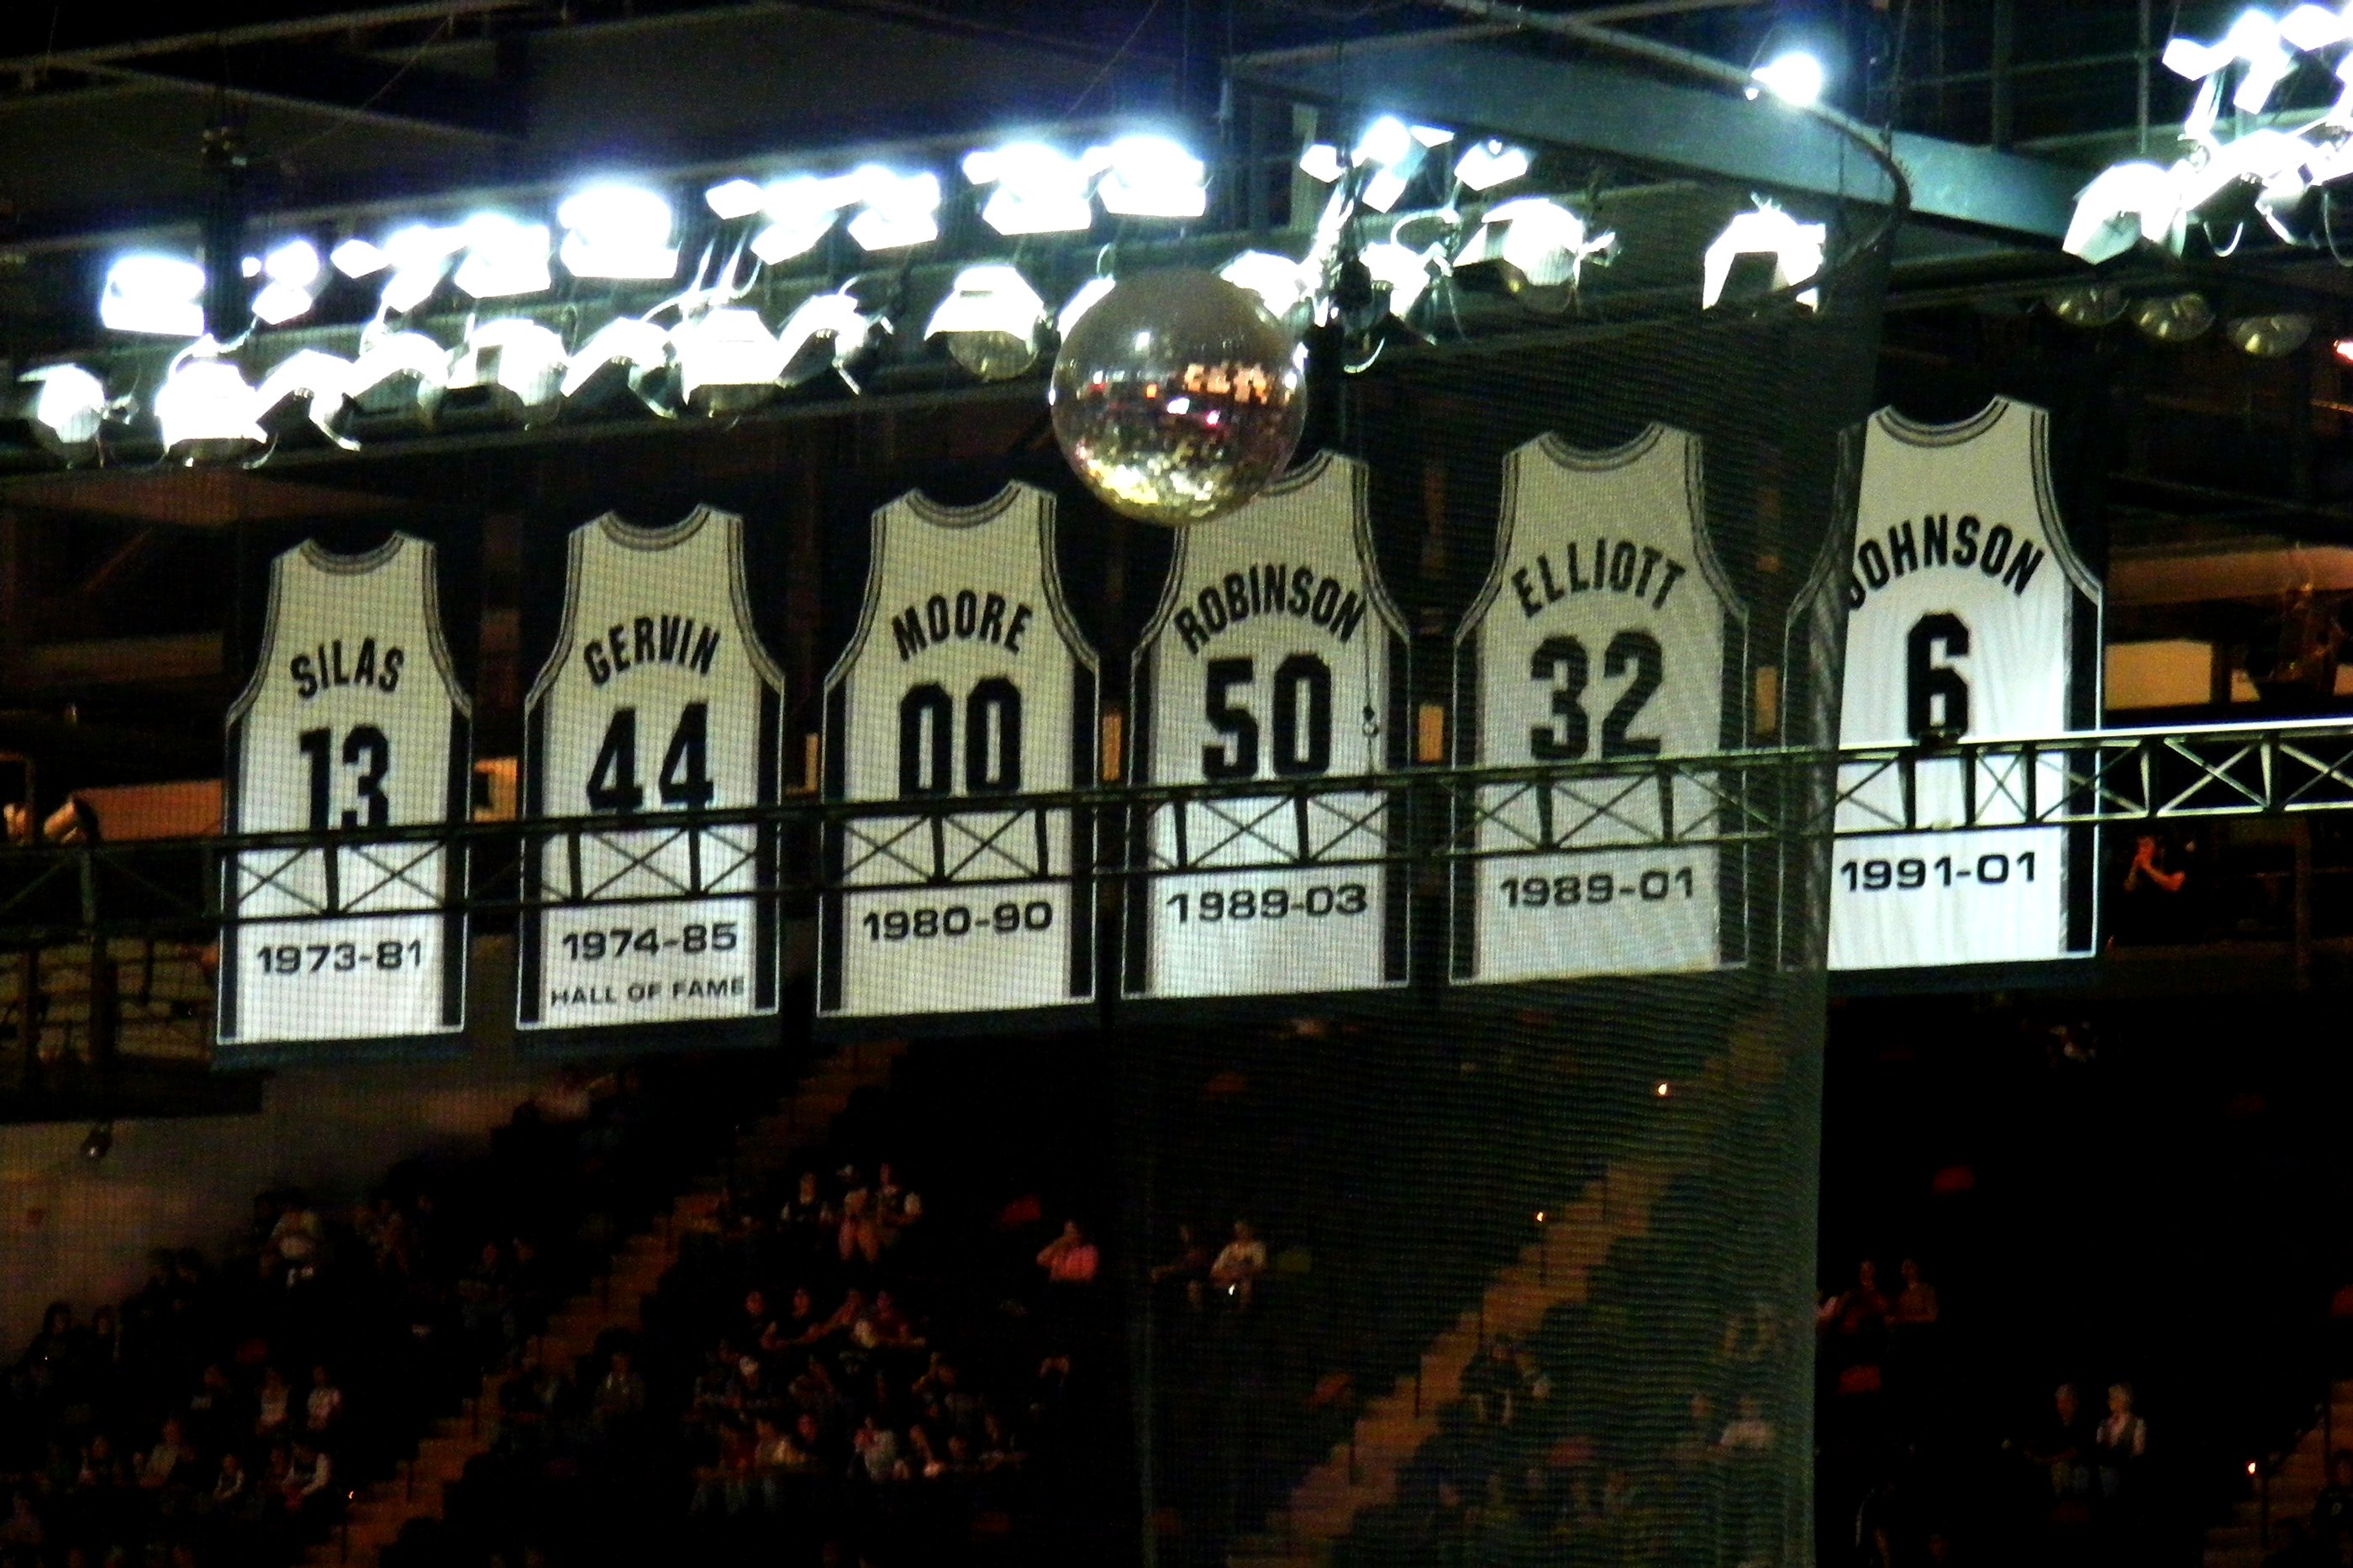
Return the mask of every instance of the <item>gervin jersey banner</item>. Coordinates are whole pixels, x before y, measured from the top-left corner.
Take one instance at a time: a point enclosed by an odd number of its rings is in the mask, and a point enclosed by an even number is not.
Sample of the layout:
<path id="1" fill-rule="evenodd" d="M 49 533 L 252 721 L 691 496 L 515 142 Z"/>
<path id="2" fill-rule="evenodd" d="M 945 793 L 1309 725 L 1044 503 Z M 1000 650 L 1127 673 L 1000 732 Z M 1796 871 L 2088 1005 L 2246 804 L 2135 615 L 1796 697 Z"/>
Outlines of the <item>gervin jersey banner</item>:
<path id="1" fill-rule="evenodd" d="M 874 512 L 865 600 L 850 643 L 826 680 L 822 794 L 830 802 L 984 803 L 993 796 L 1075 791 L 1096 781 L 1098 661 L 1066 608 L 1055 556 L 1053 498 L 1018 482 L 978 507 L 950 508 L 913 493 Z M 1018 1011 L 1085 1003 L 1094 994 L 1093 814 L 1062 807 L 857 817 L 824 827 L 826 895 L 819 926 L 818 1011 L 842 1016 Z M 900 883 L 895 891 L 859 891 L 860 882 Z"/>
<path id="2" fill-rule="evenodd" d="M 2071 549 L 2050 484 L 2047 413 L 2000 397 L 1973 417 L 1947 426 L 1922 426 L 1883 408 L 1867 424 L 1853 535 L 1831 558 L 1815 591 L 1843 594 L 1847 606 L 1839 741 L 1844 748 L 2050 737 L 2098 722 L 2101 587 Z M 1989 826 L 1838 840 L 1833 850 L 1830 965 L 1849 970 L 2042 960 L 2090 953 L 2094 940 L 2090 828 L 2000 826 L 2063 801 L 2068 782 L 2060 758 L 2040 759 L 2031 773 L 2015 758 L 1922 758 L 1911 782 L 1913 820 L 1930 828 L 1973 820 Z M 1842 763 L 1838 823 L 1842 831 L 1893 826 L 1905 821 L 1905 780 L 1895 768 Z"/>
<path id="3" fill-rule="evenodd" d="M 1370 531 L 1365 468 L 1327 451 L 1227 516 L 1178 532 L 1166 594 L 1134 656 L 1130 778 L 1142 784 L 1239 783 L 1381 773 L 1407 765 L 1405 625 L 1382 586 Z M 1286 857 L 1380 858 L 1391 850 L 1395 805 L 1382 790 L 1320 795 L 1301 805 L 1281 795 L 1229 797 L 1153 809 L 1134 849 L 1150 868 L 1187 862 L 1204 870 L 1134 879 L 1128 910 L 1124 987 L 1133 995 L 1191 997 L 1350 990 L 1399 984 L 1407 978 L 1406 879 L 1401 868 L 1379 863 L 1312 869 L 1218 870 Z"/>
<path id="4" fill-rule="evenodd" d="M 364 555 L 335 555 L 309 542 L 271 563 L 267 624 L 254 676 L 229 712 L 224 802 L 227 832 L 343 834 L 352 841 L 331 847 L 238 851 L 227 867 L 216 1035 L 225 1056 L 241 1047 L 309 1041 L 409 1038 L 451 1035 L 461 1026 L 466 963 L 462 851 L 425 838 L 366 842 L 368 829 L 463 823 L 469 807 L 470 710 L 444 646 L 432 544 L 397 532 Z"/>
<path id="5" fill-rule="evenodd" d="M 1746 614 L 1707 544 L 1699 437 L 1657 424 L 1611 451 L 1585 452 L 1546 436 L 1508 454 L 1494 568 L 1456 638 L 1456 761 L 1462 766 L 1640 761 L 1715 752 L 1743 742 Z M 1713 846 L 1625 848 L 1675 832 L 1706 834 L 1717 819 L 1714 794 L 1695 781 L 1621 775 L 1483 787 L 1472 838 L 1482 858 L 1456 864 L 1452 970 L 1457 980 L 1487 982 L 1714 968 L 1729 958 L 1722 914 L 1727 891 L 1736 917 L 1739 885 L 1719 875 L 1724 852 Z"/>
<path id="6" fill-rule="evenodd" d="M 554 649 L 526 700 L 523 801 L 526 816 L 609 816 L 633 819 L 632 826 L 536 836 L 524 855 L 527 909 L 520 924 L 518 1024 L 527 1030 L 743 1018 L 774 1013 L 777 1005 L 777 931 L 774 898 L 751 896 L 776 885 L 775 830 L 763 825 L 698 825 L 689 814 L 777 804 L 783 679 L 758 641 L 744 582 L 738 518 L 704 507 L 669 528 L 637 528 L 610 514 L 575 529 L 569 537 L 565 608 Z"/>

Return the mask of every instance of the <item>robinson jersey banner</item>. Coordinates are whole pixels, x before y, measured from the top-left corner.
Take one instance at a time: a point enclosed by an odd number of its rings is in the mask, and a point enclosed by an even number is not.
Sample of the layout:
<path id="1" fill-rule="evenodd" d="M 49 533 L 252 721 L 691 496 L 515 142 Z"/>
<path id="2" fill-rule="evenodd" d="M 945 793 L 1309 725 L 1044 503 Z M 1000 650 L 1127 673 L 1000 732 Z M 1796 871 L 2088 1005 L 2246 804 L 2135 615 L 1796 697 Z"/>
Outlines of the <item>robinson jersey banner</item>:
<path id="1" fill-rule="evenodd" d="M 374 552 L 342 557 L 308 542 L 271 563 L 266 625 L 255 673 L 228 714 L 224 826 L 228 833 L 338 833 L 353 841 L 331 847 L 238 851 L 227 866 L 216 1038 L 222 1049 L 309 1041 L 402 1038 L 451 1034 L 461 1027 L 466 965 L 462 851 L 428 838 L 366 842 L 368 829 L 462 823 L 470 807 L 470 709 L 443 642 L 432 544 L 397 532 Z"/>
<path id="2" fill-rule="evenodd" d="M 1883 408 L 1867 423 L 1854 532 L 1818 590 L 1843 593 L 1847 608 L 1840 727 L 1842 748 L 2054 736 L 2098 722 L 2101 589 L 2070 547 L 2049 482 L 2047 413 L 2000 397 L 1973 417 L 1951 426 L 1922 426 Z M 2091 828 L 1998 826 L 1839 839 L 1833 848 L 1830 965 L 1847 970 L 2052 959 L 2093 950 Z M 1922 759 L 1911 784 L 1919 825 L 2023 822 L 2030 797 L 2042 813 L 2064 797 L 2067 778 L 2060 758 L 2039 760 L 2032 779 L 2016 759 Z M 1896 769 L 1842 763 L 1838 823 L 1842 831 L 1904 823 L 1905 782 Z"/>
<path id="3" fill-rule="evenodd" d="M 1707 545 L 1699 438 L 1656 424 L 1620 447 L 1588 453 L 1546 436 L 1507 455 L 1494 568 L 1456 637 L 1456 763 L 1469 767 L 1643 760 L 1713 753 L 1743 743 L 1746 612 Z M 1472 837 L 1482 858 L 1456 866 L 1452 968 L 1457 980 L 1487 982 L 1713 968 L 1739 955 L 1723 930 L 1727 891 L 1736 921 L 1740 880 L 1720 876 L 1725 856 L 1715 846 L 1614 848 L 1713 828 L 1716 800 L 1698 781 L 1623 776 L 1482 787 Z"/>
<path id="4" fill-rule="evenodd" d="M 527 896 L 555 902 L 526 912 L 520 925 L 518 1024 L 527 1029 L 745 1018 L 776 1010 L 777 924 L 773 898 L 753 896 L 776 883 L 775 833 L 763 825 L 698 825 L 688 814 L 774 805 L 778 801 L 782 678 L 757 639 L 744 576 L 739 518 L 705 506 L 669 528 L 638 528 L 608 514 L 571 531 L 565 615 L 554 651 L 527 698 L 522 803 L 527 816 L 608 815 L 644 819 L 648 826 L 537 837 L 523 857 Z"/>
<path id="5" fill-rule="evenodd" d="M 1400 771 L 1407 763 L 1407 647 L 1404 623 L 1381 585 L 1371 536 L 1364 468 L 1327 451 L 1222 519 L 1178 531 L 1166 594 L 1134 658 L 1130 778 L 1149 785 L 1293 780 Z M 1323 795 L 1298 805 L 1281 795 L 1219 799 L 1151 808 L 1134 847 L 1145 866 L 1195 865 L 1207 870 L 1134 879 L 1129 895 L 1124 989 L 1139 996 L 1191 997 L 1350 990 L 1400 984 L 1407 978 L 1406 875 L 1398 866 L 1218 871 L 1276 857 L 1380 857 L 1390 850 L 1395 804 L 1384 791 Z"/>
<path id="6" fill-rule="evenodd" d="M 865 600 L 851 642 L 827 679 L 823 760 L 824 798 L 839 802 L 944 802 L 1084 789 L 1096 782 L 1098 661 L 1066 608 L 1055 558 L 1053 499 L 1017 482 L 975 508 L 944 507 L 913 492 L 874 512 Z M 860 817 L 825 826 L 823 850 L 828 883 L 819 928 L 819 1012 L 863 1016 L 1029 1009 L 1084 1003 L 1094 994 L 1093 814 L 1056 808 Z M 860 883 L 900 884 L 895 890 L 858 891 Z"/>

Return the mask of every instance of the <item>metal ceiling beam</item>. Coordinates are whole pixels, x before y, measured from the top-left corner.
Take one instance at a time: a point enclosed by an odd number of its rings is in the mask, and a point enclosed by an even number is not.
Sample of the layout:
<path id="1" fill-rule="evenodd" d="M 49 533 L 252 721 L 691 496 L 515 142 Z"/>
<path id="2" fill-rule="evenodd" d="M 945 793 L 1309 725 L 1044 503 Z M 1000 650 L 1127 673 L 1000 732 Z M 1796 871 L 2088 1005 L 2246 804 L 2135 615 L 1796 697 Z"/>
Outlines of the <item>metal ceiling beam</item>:
<path id="1" fill-rule="evenodd" d="M 216 50 L 353 33 L 378 27 L 427 22 L 448 22 L 460 17 L 522 8 L 531 0 L 425 0 L 421 3 L 350 10 L 200 32 L 126 38 L 104 45 L 47 49 L 37 54 L 0 58 L 0 78 L 16 78 L 59 68 L 70 69 L 195 50 Z"/>
<path id="2" fill-rule="evenodd" d="M 1772 103 L 1673 85 L 1620 68 L 1458 36 L 1396 38 L 1238 57 L 1229 66 L 1236 83 L 1259 91 L 1587 150 L 1643 167 L 1696 174 L 1777 192 L 1883 204 L 1891 195 L 1888 177 L 1837 132 Z M 1911 182 L 1913 216 L 2050 242 L 2063 236 L 2084 173 L 2033 159 L 1907 132 L 1892 137 L 1892 154 Z"/>
<path id="3" fill-rule="evenodd" d="M 341 51 L 297 45 L 282 45 L 237 56 L 233 68 L 225 70 L 218 56 L 194 52 L 139 57 L 136 64 L 99 63 L 78 68 L 96 76 L 288 107 L 359 122 L 499 140 L 519 139 L 524 127 L 525 109 L 522 93 L 512 86 Z"/>

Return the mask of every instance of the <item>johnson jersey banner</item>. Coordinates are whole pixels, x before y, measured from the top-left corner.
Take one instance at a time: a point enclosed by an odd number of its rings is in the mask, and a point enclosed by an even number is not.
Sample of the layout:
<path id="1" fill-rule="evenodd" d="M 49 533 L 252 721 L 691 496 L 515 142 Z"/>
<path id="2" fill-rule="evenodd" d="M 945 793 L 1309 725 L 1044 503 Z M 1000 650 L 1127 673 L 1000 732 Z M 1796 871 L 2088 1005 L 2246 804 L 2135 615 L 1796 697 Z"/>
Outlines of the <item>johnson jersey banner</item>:
<path id="1" fill-rule="evenodd" d="M 1456 637 L 1455 760 L 1461 766 L 1625 762 L 1713 753 L 1743 742 L 1746 614 L 1707 542 L 1699 437 L 1656 424 L 1616 449 L 1588 453 L 1546 436 L 1508 454 L 1493 570 Z M 1456 863 L 1453 908 L 1453 977 L 1485 982 L 1714 968 L 1738 956 L 1739 880 L 1722 875 L 1725 850 L 1671 843 L 1676 834 L 1708 836 L 1718 819 L 1716 785 L 1631 771 L 1602 777 L 1482 787 L 1471 835 L 1481 858 Z"/>
<path id="2" fill-rule="evenodd" d="M 1134 656 L 1129 777 L 1141 784 L 1171 784 L 1368 776 L 1407 765 L 1407 648 L 1404 623 L 1382 585 L 1371 535 L 1364 468 L 1327 451 L 1223 518 L 1178 531 L 1166 594 Z M 1349 990 L 1400 984 L 1407 978 L 1406 879 L 1401 867 L 1376 863 L 1391 848 L 1395 805 L 1386 791 L 1353 791 L 1305 799 L 1247 795 L 1155 807 L 1134 847 L 1142 866 L 1209 868 L 1134 879 L 1127 910 L 1124 990 L 1136 996 L 1205 997 Z M 1326 868 L 1221 870 L 1279 858 L 1364 858 L 1375 863 Z"/>
<path id="3" fill-rule="evenodd" d="M 777 803 L 783 679 L 759 642 L 747 600 L 737 517 L 705 507 L 669 528 L 640 528 L 607 514 L 569 534 L 565 608 L 555 647 L 526 700 L 522 796 L 526 816 L 621 817 L 625 825 L 533 836 L 523 858 L 528 909 L 519 925 L 518 1025 L 529 1030 L 733 1019 L 775 1013 L 777 1003 L 777 925 L 774 898 L 776 850 L 773 826 L 698 822 L 697 814 Z"/>
<path id="4" fill-rule="evenodd" d="M 874 512 L 865 600 L 851 642 L 826 680 L 823 796 L 832 802 L 985 802 L 996 796 L 1083 790 L 1096 780 L 1097 659 L 1068 612 L 1056 562 L 1053 499 L 1042 490 L 1015 482 L 978 507 L 948 507 L 913 493 Z M 839 1017 L 1025 1010 L 1084 1004 L 1095 994 L 1093 814 L 1060 807 L 855 817 L 823 828 L 827 892 L 819 926 L 818 1011 Z M 860 891 L 860 884 L 897 883 L 895 890 Z"/>
<path id="5" fill-rule="evenodd" d="M 461 1027 L 466 963 L 462 850 L 428 838 L 369 840 L 370 829 L 462 824 L 469 806 L 470 710 L 444 643 L 432 544 L 397 532 L 375 551 L 338 556 L 309 542 L 271 563 L 267 623 L 254 675 L 228 714 L 224 826 L 229 834 L 301 832 L 336 835 L 332 847 L 238 851 L 226 867 L 216 1040 L 226 1060 L 246 1048 L 294 1043 L 451 1037 Z"/>
<path id="6" fill-rule="evenodd" d="M 2048 415 L 2029 405 L 1998 397 L 1976 416 L 1949 426 L 1922 426 L 1883 408 L 1867 423 L 1853 531 L 1815 590 L 1843 595 L 1846 611 L 1839 742 L 1842 748 L 2053 737 L 2097 724 L 2102 590 L 2070 546 L 2050 484 Z M 2064 800 L 2068 783 L 2063 758 L 2039 757 L 2031 769 L 2014 757 L 1926 758 L 1913 770 L 1842 763 L 1838 823 L 1843 832 L 1915 824 L 1939 831 L 1839 839 L 1834 847 L 1829 951 L 1832 969 L 1853 970 L 2055 959 L 2093 951 L 2090 828 L 2000 826 Z"/>

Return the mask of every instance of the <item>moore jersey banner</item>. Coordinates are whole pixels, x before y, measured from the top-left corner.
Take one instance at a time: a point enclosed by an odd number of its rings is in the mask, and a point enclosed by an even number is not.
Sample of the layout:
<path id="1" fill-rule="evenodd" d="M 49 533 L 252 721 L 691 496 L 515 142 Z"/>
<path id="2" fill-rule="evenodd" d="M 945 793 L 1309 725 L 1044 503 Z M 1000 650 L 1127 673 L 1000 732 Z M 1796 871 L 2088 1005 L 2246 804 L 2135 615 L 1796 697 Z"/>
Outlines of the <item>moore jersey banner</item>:
<path id="1" fill-rule="evenodd" d="M 2000 397 L 1973 417 L 1950 426 L 1922 426 L 1883 408 L 1866 426 L 1853 534 L 1831 559 L 1815 592 L 1843 594 L 1846 614 L 1839 739 L 1842 748 L 2056 737 L 2099 721 L 2101 587 L 2072 550 L 2051 488 L 2046 412 Z M 2063 758 L 2038 758 L 2032 773 L 2017 758 L 1943 759 L 1924 756 L 1908 781 L 1898 768 L 1841 763 L 1837 822 L 1842 833 L 1915 823 L 1936 831 L 1841 837 L 1833 844 L 1830 965 L 1852 970 L 2057 959 L 2093 951 L 2092 828 L 2003 826 L 2064 798 L 2069 784 Z"/>
<path id="2" fill-rule="evenodd" d="M 759 643 L 744 583 L 738 518 L 704 507 L 669 528 L 640 528 L 607 514 L 569 534 L 565 608 L 554 648 L 526 700 L 522 801 L 526 816 L 619 816 L 628 826 L 532 836 L 522 862 L 528 907 L 520 924 L 518 1024 L 532 1030 L 745 1018 L 776 1010 L 777 923 L 772 889 L 776 877 L 773 827 L 698 823 L 697 814 L 777 804 L 783 679 Z"/>
<path id="3" fill-rule="evenodd" d="M 1618 448 L 1590 453 L 1546 436 L 1508 454 L 1493 570 L 1456 637 L 1456 762 L 1461 766 L 1625 762 L 1713 753 L 1743 743 L 1746 612 L 1707 544 L 1699 437 L 1656 424 Z M 1699 782 L 1628 772 L 1602 777 L 1482 787 L 1472 837 L 1480 858 L 1457 862 L 1454 879 L 1452 973 L 1457 980 L 1490 982 L 1714 968 L 1739 957 L 1740 879 L 1723 875 L 1729 857 L 1713 845 L 1631 847 L 1681 834 L 1711 835 L 1717 822 L 1716 795 Z"/>
<path id="4" fill-rule="evenodd" d="M 1407 765 L 1407 633 L 1382 584 L 1371 537 L 1364 468 L 1327 451 L 1223 518 L 1177 531 L 1166 591 L 1134 658 L 1130 778 L 1142 784 L 1264 782 L 1377 774 Z M 1294 798 L 1248 795 L 1151 807 L 1132 850 L 1155 874 L 1130 882 L 1124 988 L 1137 996 L 1197 997 L 1349 990 L 1400 984 L 1407 978 L 1406 877 L 1402 867 L 1377 863 L 1325 868 L 1222 870 L 1283 858 L 1384 858 L 1393 849 L 1397 805 L 1386 789 Z M 1176 863 L 1207 869 L 1158 875 Z"/>
<path id="5" fill-rule="evenodd" d="M 852 640 L 827 679 L 822 793 L 831 802 L 955 803 L 957 809 L 929 815 L 860 816 L 826 825 L 822 847 L 827 882 L 819 929 L 818 1010 L 844 1017 L 1027 1010 L 1086 1003 L 1094 994 L 1093 814 L 1064 808 L 973 810 L 965 803 L 1089 788 L 1096 778 L 1098 664 L 1065 605 L 1056 561 L 1053 500 L 1042 490 L 1016 482 L 977 507 L 946 507 L 913 492 L 874 512 L 865 600 Z M 894 890 L 860 891 L 860 884 L 896 884 Z"/>
<path id="6" fill-rule="evenodd" d="M 444 646 L 432 544 L 400 532 L 364 555 L 336 555 L 309 542 L 271 563 L 267 621 L 254 676 L 229 712 L 224 798 L 226 832 L 332 834 L 333 847 L 238 851 L 226 866 L 216 1038 L 225 1060 L 243 1048 L 312 1041 L 386 1040 L 454 1035 L 462 1024 L 466 954 L 461 850 L 429 838 L 369 840 L 370 829 L 461 824 L 469 810 L 470 710 Z"/>

